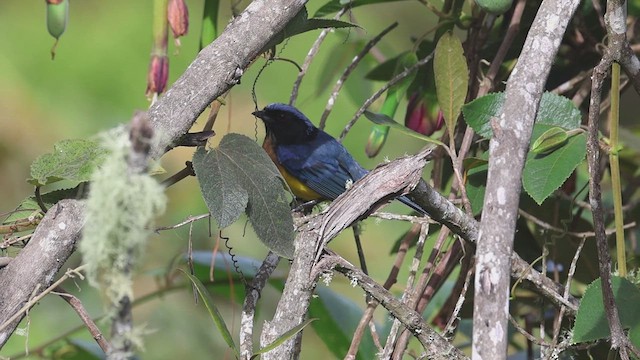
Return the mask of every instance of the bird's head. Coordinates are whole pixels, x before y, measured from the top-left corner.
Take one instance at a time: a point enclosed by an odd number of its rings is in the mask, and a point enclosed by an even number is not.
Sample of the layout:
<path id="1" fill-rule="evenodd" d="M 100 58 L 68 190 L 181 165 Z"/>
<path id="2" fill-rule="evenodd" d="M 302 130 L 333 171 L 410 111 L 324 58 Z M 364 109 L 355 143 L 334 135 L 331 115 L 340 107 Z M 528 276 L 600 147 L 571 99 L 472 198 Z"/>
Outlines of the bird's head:
<path id="1" fill-rule="evenodd" d="M 260 110 L 253 112 L 253 115 L 261 119 L 265 124 L 268 136 L 272 136 L 280 144 L 293 144 L 306 142 L 314 138 L 317 134 L 319 130 L 313 124 L 304 114 L 294 107 L 286 104 L 278 103 L 273 103 Z"/>

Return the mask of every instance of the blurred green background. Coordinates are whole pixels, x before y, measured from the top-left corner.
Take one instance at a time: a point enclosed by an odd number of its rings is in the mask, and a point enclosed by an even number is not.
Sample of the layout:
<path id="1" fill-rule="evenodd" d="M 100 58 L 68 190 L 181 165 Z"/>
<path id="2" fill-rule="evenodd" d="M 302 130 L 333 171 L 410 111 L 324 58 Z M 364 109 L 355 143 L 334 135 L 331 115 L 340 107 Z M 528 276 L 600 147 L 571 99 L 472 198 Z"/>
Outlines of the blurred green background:
<path id="1" fill-rule="evenodd" d="M 101 131 L 128 122 L 135 109 L 147 109 L 150 103 L 144 95 L 151 42 L 152 1 L 72 1 L 69 24 L 58 45 L 55 61 L 51 60 L 49 51 L 54 42 L 45 29 L 45 1 L 0 1 L 0 170 L 1 212 L 9 212 L 34 191 L 26 182 L 30 163 L 40 155 L 51 151 L 55 142 L 65 139 L 90 137 Z M 433 26 L 433 16 L 417 2 L 404 2 L 355 9 L 350 20 L 358 23 L 363 29 L 332 31 L 303 82 L 297 104 L 312 120 L 318 118 L 325 106 L 329 90 L 358 47 L 352 43 L 366 41 L 397 19 L 403 19 L 399 26 L 378 45 L 379 54 L 389 57 L 411 48 L 410 36 L 417 37 Z M 190 288 L 185 287 L 134 308 L 134 322 L 146 328 L 144 359 L 165 359 L 182 357 L 232 359 L 231 354 L 201 304 L 195 306 Z M 0 353 L 7 357 L 43 343 L 80 324 L 80 320 L 67 304 L 56 296 L 47 296 L 29 314 L 20 326 L 28 336 L 14 335 Z M 249 114 L 254 110 L 251 94 L 257 72 L 265 60 L 260 58 L 243 76 L 241 84 L 233 89 L 215 125 L 216 137 L 210 142 L 213 147 L 228 132 L 241 133 L 262 142 L 263 125 Z M 135 281 L 135 296 L 140 297 L 159 288 L 159 278 L 174 258 L 187 250 L 188 226 L 163 233 L 149 240 L 148 249 Z M 392 264 L 391 245 L 409 228 L 405 223 L 369 220 L 365 222 L 363 239 L 372 277 L 383 282 Z M 364 148 L 371 124 L 362 118 L 346 138 L 345 145 L 365 167 L 371 168 L 386 159 L 417 151 L 424 143 L 393 131 L 386 146 L 376 159 L 366 159 Z M 362 70 L 356 71 L 341 94 L 329 119 L 327 131 L 336 137 L 364 99 L 381 85 L 362 80 L 365 71 L 375 65 L 373 58 L 368 58 Z M 206 211 L 196 179 L 189 178 L 168 189 L 169 209 L 158 225 L 167 226 Z M 297 70 L 287 62 L 275 62 L 265 69 L 255 86 L 259 108 L 271 102 L 287 102 Z M 197 53 L 203 1 L 187 0 L 190 12 L 190 30 L 179 49 L 170 46 L 170 83 L 177 79 Z M 259 242 L 244 218 L 223 232 L 238 255 L 262 259 L 267 251 Z M 319 30 L 292 38 L 279 48 L 279 56 L 302 63 Z M 66 283 L 66 289 L 80 297 L 93 317 L 103 313 L 100 297 L 86 282 L 77 279 Z M 325 359 L 333 356 L 312 330 L 307 330 L 303 344 L 302 359 Z M 191 157 L 193 149 L 176 149 L 163 158 L 164 178 L 180 170 Z M 193 228 L 194 249 L 212 251 L 216 243 L 215 236 L 209 237 L 209 223 L 200 220 Z M 215 297 L 233 334 L 239 329 L 240 306 L 224 297 Z M 264 321 L 271 318 L 279 292 L 269 288 L 263 295 L 256 325 L 258 331 Z M 351 232 L 347 232 L 332 242 L 332 247 L 351 261 L 357 262 Z M 331 285 L 332 289 L 346 295 L 364 307 L 362 292 L 352 288 L 344 278 L 336 276 Z M 229 3 L 223 3 L 219 29 L 225 28 L 231 13 Z M 398 285 L 392 289 L 400 294 L 407 270 L 402 268 Z M 77 266 L 81 261 L 76 254 L 63 269 Z M 313 1 L 308 4 L 310 15 L 324 3 Z M 407 209 L 393 204 L 387 210 L 406 213 Z M 89 334 L 84 329 L 73 336 L 90 340 Z M 204 125 L 204 117 L 193 128 L 197 130 Z M 386 321 L 386 315 L 379 311 L 378 321 Z M 229 285 L 226 279 L 217 279 L 223 287 Z M 289 264 L 285 261 L 280 267 L 285 271 Z M 219 251 L 227 252 L 222 242 Z M 218 234 L 213 223 L 211 233 Z"/>

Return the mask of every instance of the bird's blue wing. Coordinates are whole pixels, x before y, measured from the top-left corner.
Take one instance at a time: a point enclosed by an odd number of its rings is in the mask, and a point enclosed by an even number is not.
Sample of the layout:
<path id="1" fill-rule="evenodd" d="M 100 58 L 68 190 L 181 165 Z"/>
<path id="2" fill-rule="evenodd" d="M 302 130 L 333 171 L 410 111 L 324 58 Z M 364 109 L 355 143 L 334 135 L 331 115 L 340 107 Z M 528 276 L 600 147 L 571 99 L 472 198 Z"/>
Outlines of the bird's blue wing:
<path id="1" fill-rule="evenodd" d="M 327 134 L 321 131 L 314 140 L 303 144 L 281 145 L 276 149 L 279 162 L 288 172 L 310 188 L 325 198 L 333 200 L 346 190 L 347 183 L 356 181 L 367 173 L 351 156 L 341 144 Z"/>

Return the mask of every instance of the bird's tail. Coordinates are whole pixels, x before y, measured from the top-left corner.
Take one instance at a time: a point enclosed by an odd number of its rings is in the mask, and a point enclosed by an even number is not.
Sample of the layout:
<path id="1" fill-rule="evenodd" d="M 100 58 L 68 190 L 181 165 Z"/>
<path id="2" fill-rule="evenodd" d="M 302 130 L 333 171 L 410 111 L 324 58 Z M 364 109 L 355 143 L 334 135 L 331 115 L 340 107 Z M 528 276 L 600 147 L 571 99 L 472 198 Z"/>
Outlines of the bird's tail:
<path id="1" fill-rule="evenodd" d="M 421 207 L 406 196 L 401 196 L 396 199 L 408 206 L 422 215 L 429 215 L 427 211 L 426 211 Z"/>

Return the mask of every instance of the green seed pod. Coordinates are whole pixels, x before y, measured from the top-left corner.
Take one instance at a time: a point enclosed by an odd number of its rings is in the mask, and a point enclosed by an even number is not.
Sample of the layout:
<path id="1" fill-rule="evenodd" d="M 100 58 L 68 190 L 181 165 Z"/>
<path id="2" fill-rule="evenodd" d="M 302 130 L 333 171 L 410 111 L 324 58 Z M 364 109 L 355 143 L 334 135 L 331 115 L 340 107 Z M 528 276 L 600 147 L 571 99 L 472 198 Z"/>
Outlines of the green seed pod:
<path id="1" fill-rule="evenodd" d="M 559 127 L 553 127 L 545 132 L 535 141 L 531 147 L 531 152 L 542 155 L 550 153 L 565 143 L 569 137 L 567 131 Z"/>
<path id="2" fill-rule="evenodd" d="M 513 0 L 475 0 L 478 5 L 486 12 L 495 15 L 501 15 L 511 8 Z"/>
<path id="3" fill-rule="evenodd" d="M 47 8 L 46 12 L 47 22 L 47 28 L 49 33 L 57 40 L 64 33 L 68 21 L 69 11 L 69 0 L 63 0 L 57 4 L 47 2 Z"/>

